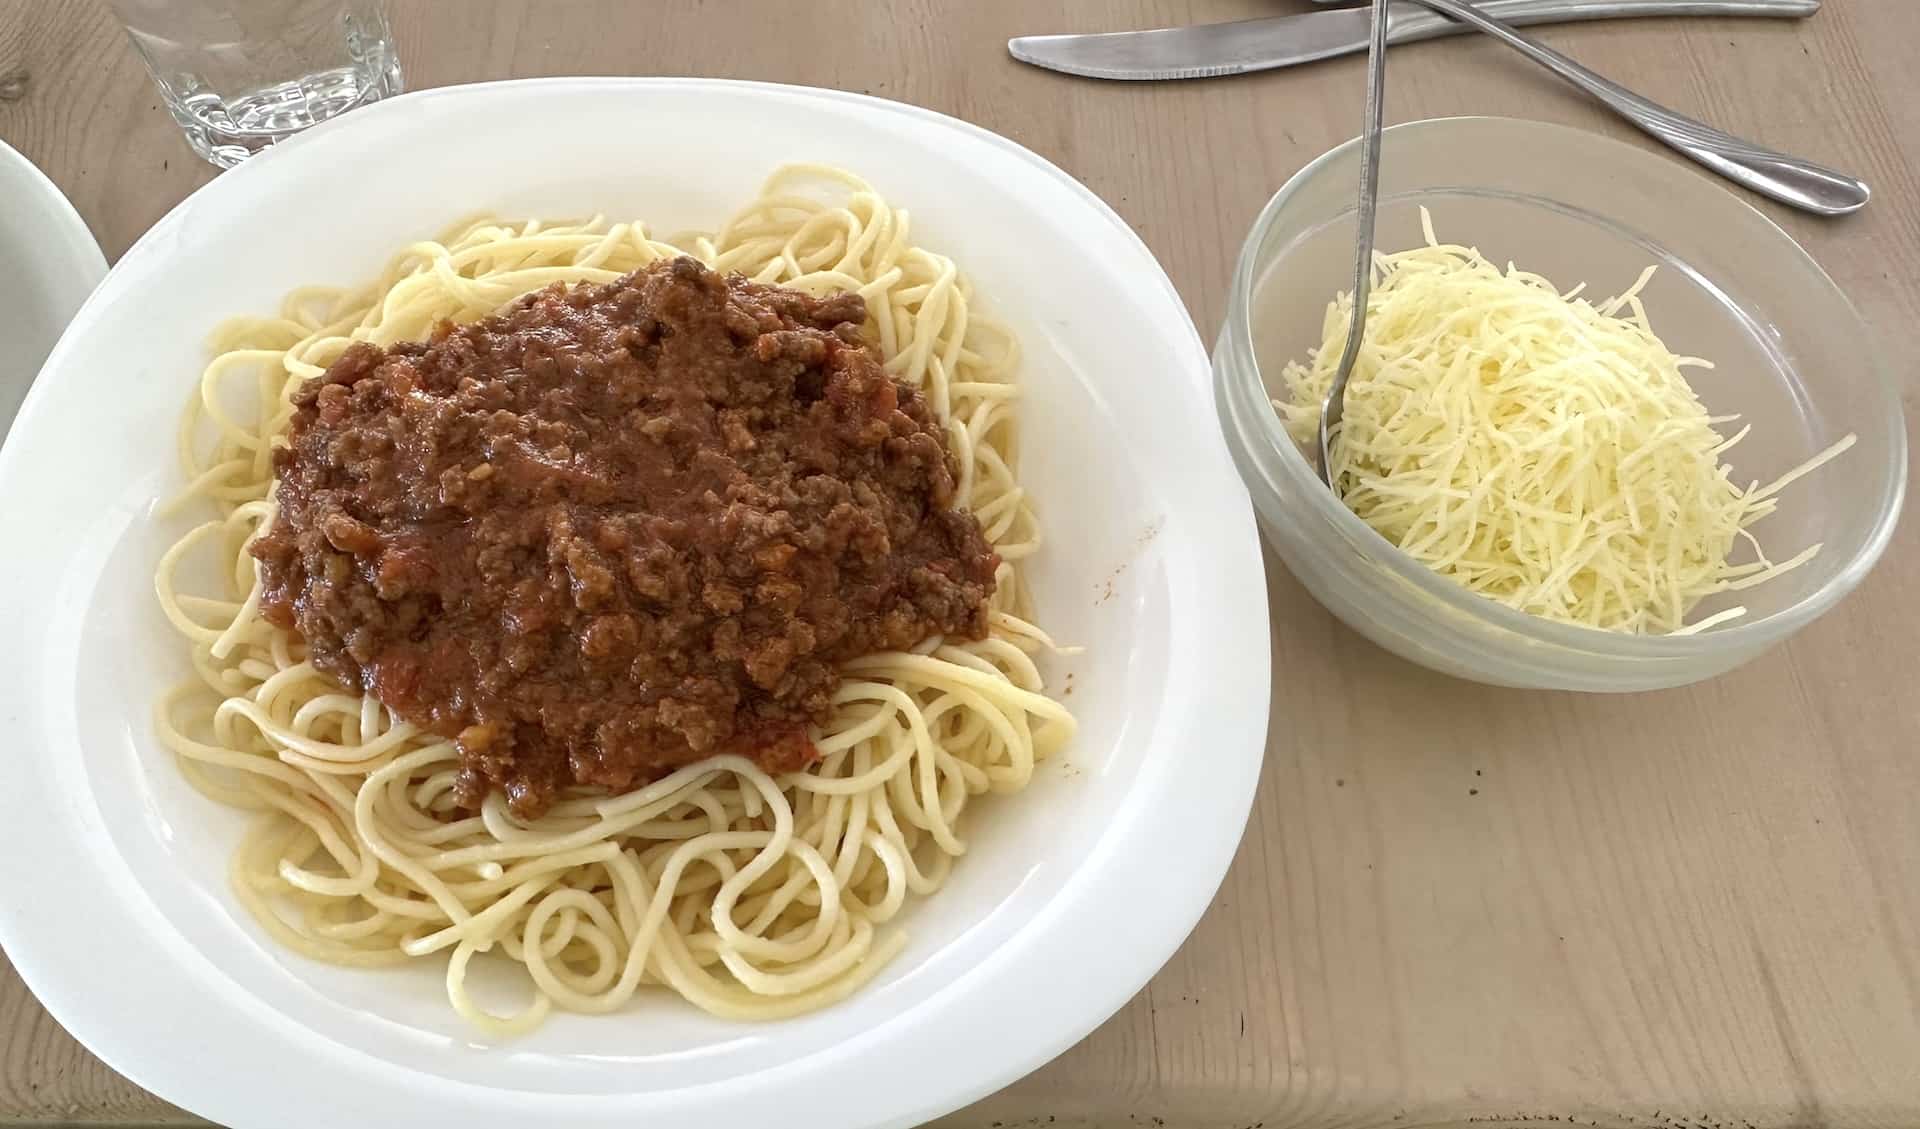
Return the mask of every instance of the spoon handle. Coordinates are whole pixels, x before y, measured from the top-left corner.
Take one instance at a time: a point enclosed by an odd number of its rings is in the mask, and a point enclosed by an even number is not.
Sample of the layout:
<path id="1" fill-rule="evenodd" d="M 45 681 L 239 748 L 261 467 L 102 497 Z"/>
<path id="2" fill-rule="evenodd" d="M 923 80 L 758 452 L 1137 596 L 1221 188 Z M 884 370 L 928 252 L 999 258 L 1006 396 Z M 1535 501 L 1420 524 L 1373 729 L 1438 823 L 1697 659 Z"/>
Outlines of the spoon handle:
<path id="1" fill-rule="evenodd" d="M 1361 138 L 1361 167 L 1356 209 L 1355 276 L 1348 330 L 1343 351 L 1321 412 L 1318 430 L 1318 470 L 1329 488 L 1335 488 L 1331 454 L 1332 430 L 1343 418 L 1345 391 L 1358 358 L 1362 342 L 1370 291 L 1379 181 L 1381 136 L 1383 124 L 1385 72 L 1391 6 L 1383 0 L 1373 6 L 1370 29 L 1364 128 Z"/>
<path id="2" fill-rule="evenodd" d="M 1811 162 L 1758 146 L 1666 108 L 1610 80 L 1460 0 L 1412 0 L 1431 9 L 1472 26 L 1504 42 L 1596 98 L 1650 136 L 1704 166 L 1769 198 L 1816 214 L 1837 215 L 1854 211 L 1866 204 L 1871 193 L 1864 181 Z"/>

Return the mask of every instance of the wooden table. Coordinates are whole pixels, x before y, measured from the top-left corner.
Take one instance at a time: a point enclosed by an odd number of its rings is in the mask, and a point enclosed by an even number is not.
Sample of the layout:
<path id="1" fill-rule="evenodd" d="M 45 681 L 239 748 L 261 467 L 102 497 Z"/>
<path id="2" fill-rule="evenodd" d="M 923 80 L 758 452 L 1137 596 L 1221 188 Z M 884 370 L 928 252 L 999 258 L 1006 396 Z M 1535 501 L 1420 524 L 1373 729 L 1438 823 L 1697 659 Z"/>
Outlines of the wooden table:
<path id="1" fill-rule="evenodd" d="M 1920 523 L 1908 521 L 1875 575 L 1838 610 L 1747 669 L 1691 689 L 1621 698 L 1513 692 L 1458 683 L 1399 662 L 1339 626 L 1278 565 L 1269 568 L 1276 677 L 1268 760 L 1247 838 L 1213 908 L 1178 955 L 1136 1000 L 1083 1043 L 1021 1083 L 949 1119 L 951 1126 L 1387 1127 L 1491 1121 L 1708 1129 L 1920 1123 L 1920 649 Z M 1207 336 L 1220 321 L 1231 259 L 1257 210 L 1292 171 L 1357 129 L 1360 68 L 1353 60 L 1235 80 L 1139 87 L 1068 79 L 1011 63 L 1003 48 L 1008 34 L 1200 22 L 1274 11 L 1280 0 L 1067 0 L 480 3 L 396 2 L 396 29 L 411 87 L 549 73 L 696 73 L 832 86 L 917 103 L 982 124 L 1045 154 L 1109 200 L 1160 256 Z M 1655 98 L 1744 135 L 1860 173 L 1877 191 L 1864 214 L 1834 223 L 1761 205 L 1809 248 L 1861 308 L 1902 382 L 1910 431 L 1920 434 L 1912 329 L 1920 320 L 1920 5 L 1908 0 L 1835 0 L 1805 23 L 1697 19 L 1554 29 L 1545 38 Z M 109 13 L 95 0 L 0 0 L 0 136 L 38 163 L 72 198 L 112 258 L 213 171 L 188 152 Z M 129 1124 L 193 1120 L 114 1075 L 67 1037 L 0 965 L 0 1121 Z M 1401 49 L 1390 82 L 1390 119 L 1507 111 L 1633 139 L 1635 135 L 1490 41 L 1466 40 Z"/>

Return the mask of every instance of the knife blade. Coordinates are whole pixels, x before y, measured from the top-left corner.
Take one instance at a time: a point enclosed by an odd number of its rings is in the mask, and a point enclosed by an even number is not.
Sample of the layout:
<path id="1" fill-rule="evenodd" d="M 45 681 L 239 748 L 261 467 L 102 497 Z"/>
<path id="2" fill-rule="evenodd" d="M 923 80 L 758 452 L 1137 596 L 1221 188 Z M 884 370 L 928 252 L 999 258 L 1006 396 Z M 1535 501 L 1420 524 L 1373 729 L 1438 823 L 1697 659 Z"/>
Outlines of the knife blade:
<path id="1" fill-rule="evenodd" d="M 1065 73 L 1094 78 L 1137 81 L 1220 77 L 1302 64 L 1366 50 L 1369 12 L 1361 7 L 1184 27 L 1105 33 L 1023 36 L 1008 40 L 1009 53 L 1021 62 Z M 1481 7 L 1490 15 L 1514 25 L 1649 16 L 1726 15 L 1800 18 L 1817 12 L 1821 0 L 1482 0 Z M 1389 14 L 1389 43 L 1404 43 L 1473 30 L 1414 4 L 1395 3 Z"/>

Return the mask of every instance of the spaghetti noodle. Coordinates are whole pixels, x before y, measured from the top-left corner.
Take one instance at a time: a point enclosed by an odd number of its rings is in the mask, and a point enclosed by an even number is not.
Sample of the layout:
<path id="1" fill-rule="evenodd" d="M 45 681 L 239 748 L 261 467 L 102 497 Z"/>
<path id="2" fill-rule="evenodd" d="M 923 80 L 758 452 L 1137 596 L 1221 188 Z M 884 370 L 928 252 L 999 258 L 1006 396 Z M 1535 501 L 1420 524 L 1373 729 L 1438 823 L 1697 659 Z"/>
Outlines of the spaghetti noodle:
<path id="1" fill-rule="evenodd" d="M 1018 568 L 1040 545 L 1039 528 L 1016 473 L 1016 341 L 974 312 L 973 292 L 952 261 L 910 243 L 908 218 L 851 173 L 791 165 L 716 234 L 658 242 L 639 224 L 472 221 L 399 252 L 374 284 L 347 292 L 308 287 L 289 294 L 278 317 L 234 319 L 216 331 L 211 361 L 180 425 L 186 499 L 215 502 L 223 515 L 188 532 L 163 556 L 155 583 L 163 609 L 189 645 L 196 678 L 157 703 L 157 728 L 192 783 L 215 800 L 260 813 L 233 858 L 231 881 L 241 901 L 276 940 L 312 958 L 361 967 L 444 956 L 451 1006 L 490 1035 L 534 1028 L 553 1009 L 607 1013 L 656 984 L 724 1018 L 771 1019 L 825 1006 L 865 984 L 905 943 L 891 923 L 909 899 L 936 891 L 965 847 L 958 824 L 973 795 L 1018 791 L 1074 731 L 1072 715 L 1048 696 L 1032 656 L 1050 643 L 1032 623 Z M 818 294 L 851 289 L 868 302 L 869 332 L 891 375 L 926 394 L 960 468 L 958 491 L 1000 558 L 987 638 L 973 643 L 931 638 L 908 652 L 872 654 L 844 664 L 831 720 L 811 737 L 821 756 L 804 771 L 773 777 L 742 756 L 711 757 L 623 795 L 571 789 L 535 820 L 516 819 L 496 791 L 475 811 L 461 809 L 452 795 L 460 758 L 452 742 L 397 718 L 372 696 L 348 692 L 310 666 L 299 638 L 260 617 L 260 581 L 245 545 L 273 522 L 272 449 L 291 418 L 290 394 L 357 340 L 380 345 L 424 338 L 441 319 L 467 323 L 549 283 L 603 282 L 684 252 L 717 269 Z M 470 961 L 492 951 L 525 969 L 533 999 L 509 1016 L 489 1012 L 468 991 Z M 203 595 L 187 583 L 191 562 L 211 554 L 220 562 L 225 591 Z"/>

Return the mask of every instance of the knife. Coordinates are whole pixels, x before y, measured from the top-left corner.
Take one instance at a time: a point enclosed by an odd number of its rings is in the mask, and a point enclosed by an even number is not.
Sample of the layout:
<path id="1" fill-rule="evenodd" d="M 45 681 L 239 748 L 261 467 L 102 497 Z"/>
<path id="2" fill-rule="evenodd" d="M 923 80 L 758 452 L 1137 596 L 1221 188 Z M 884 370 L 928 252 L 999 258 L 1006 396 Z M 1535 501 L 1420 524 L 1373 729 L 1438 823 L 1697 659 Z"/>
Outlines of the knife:
<path id="1" fill-rule="evenodd" d="M 1219 77 L 1301 64 L 1366 50 L 1370 15 L 1366 6 L 1186 27 L 1109 33 L 1024 36 L 1010 39 L 1007 46 L 1014 59 L 1047 69 L 1100 79 L 1149 80 Z M 1821 0 L 1480 0 L 1486 14 L 1516 25 L 1643 16 L 1725 15 L 1798 18 L 1811 15 L 1819 9 Z M 1401 43 L 1472 31 L 1467 27 L 1413 4 L 1395 3 L 1389 14 L 1388 43 Z"/>

